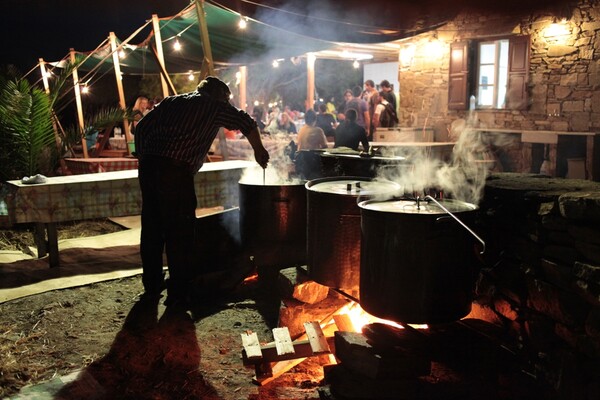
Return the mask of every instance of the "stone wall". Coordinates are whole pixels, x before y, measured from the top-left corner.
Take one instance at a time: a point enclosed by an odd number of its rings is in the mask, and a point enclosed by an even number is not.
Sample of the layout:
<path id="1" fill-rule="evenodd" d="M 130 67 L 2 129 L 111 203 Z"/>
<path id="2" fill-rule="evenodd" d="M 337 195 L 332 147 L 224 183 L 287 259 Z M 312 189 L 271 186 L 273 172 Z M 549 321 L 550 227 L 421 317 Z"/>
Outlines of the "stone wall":
<path id="1" fill-rule="evenodd" d="M 488 180 L 481 208 L 480 232 L 486 243 L 486 254 L 476 287 L 476 298 L 471 316 L 489 321 L 504 327 L 537 377 L 553 385 L 563 399 L 583 399 L 600 398 L 600 184 L 581 180 L 557 179 L 528 174 L 493 174 Z"/>
<path id="2" fill-rule="evenodd" d="M 434 126 L 437 140 L 447 139 L 447 129 L 453 120 L 467 117 L 468 110 L 448 110 L 448 81 L 450 44 L 455 41 L 515 34 L 527 34 L 531 36 L 529 88 L 529 108 L 525 111 L 499 110 L 478 110 L 475 117 L 478 123 L 487 127 L 530 130 L 581 131 L 600 131 L 600 0 L 581 0 L 573 2 L 566 1 L 563 8 L 519 15 L 516 9 L 513 15 L 503 15 L 462 13 L 436 31 L 425 33 L 403 42 L 400 52 L 400 68 L 399 72 L 400 92 L 399 106 L 401 126 Z M 566 31 L 557 36 L 547 32 L 547 27 L 557 19 L 566 18 Z"/>

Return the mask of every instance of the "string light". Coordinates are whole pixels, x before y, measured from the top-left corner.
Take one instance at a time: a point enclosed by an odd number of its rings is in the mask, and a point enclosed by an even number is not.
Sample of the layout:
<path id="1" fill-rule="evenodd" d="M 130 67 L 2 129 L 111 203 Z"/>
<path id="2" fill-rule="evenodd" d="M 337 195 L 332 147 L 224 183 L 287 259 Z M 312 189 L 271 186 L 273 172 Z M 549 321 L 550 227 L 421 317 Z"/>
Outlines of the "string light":
<path id="1" fill-rule="evenodd" d="M 238 27 L 243 30 L 244 29 L 246 29 L 247 25 L 247 19 L 243 17 L 240 17 L 240 19 L 238 23 Z"/>
<path id="2" fill-rule="evenodd" d="M 122 49 L 121 49 L 118 54 L 121 59 L 125 58 L 126 54 L 124 50 Z"/>
<path id="3" fill-rule="evenodd" d="M 179 42 L 178 38 L 176 38 L 174 43 L 173 45 L 173 49 L 176 51 L 180 51 L 182 47 L 180 42 Z"/>
<path id="4" fill-rule="evenodd" d="M 257 105 L 258 107 L 259 105 L 260 104 L 258 100 L 255 100 L 253 104 L 256 108 Z"/>
<path id="5" fill-rule="evenodd" d="M 360 62 L 359 64 L 358 60 L 356 60 L 353 62 L 353 66 L 356 70 L 357 69 L 360 67 Z"/>
<path id="6" fill-rule="evenodd" d="M 89 92 L 89 88 L 87 84 L 88 83 L 84 83 L 81 87 L 81 93 L 84 94 L 88 94 Z"/>
<path id="7" fill-rule="evenodd" d="M 192 71 L 190 70 L 188 75 L 188 79 L 189 81 L 193 81 L 194 80 L 194 76 Z"/>
<path id="8" fill-rule="evenodd" d="M 273 68 L 278 68 L 279 66 L 279 62 L 278 60 L 274 60 L 272 63 Z"/>

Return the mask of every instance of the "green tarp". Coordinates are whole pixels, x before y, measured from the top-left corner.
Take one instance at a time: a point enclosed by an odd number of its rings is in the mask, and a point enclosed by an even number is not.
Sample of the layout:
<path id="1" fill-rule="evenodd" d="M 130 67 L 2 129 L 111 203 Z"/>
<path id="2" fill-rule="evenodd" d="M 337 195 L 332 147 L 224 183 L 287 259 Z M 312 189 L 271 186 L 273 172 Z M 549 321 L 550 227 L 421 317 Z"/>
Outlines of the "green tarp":
<path id="1" fill-rule="evenodd" d="M 238 26 L 240 15 L 205 2 L 205 17 L 210 39 L 212 54 L 215 67 L 238 65 L 249 65 L 266 62 L 270 63 L 275 59 L 279 59 L 302 56 L 307 53 L 336 47 L 336 43 L 321 40 L 290 32 L 252 20 L 247 20 L 247 29 L 241 30 Z M 169 73 L 185 73 L 190 70 L 199 71 L 204 57 L 196 7 L 193 4 L 176 16 L 160 19 L 159 23 L 166 69 Z M 156 45 L 152 31 L 148 37 L 140 44 L 129 43 L 124 49 L 125 56 L 118 61 L 123 74 L 156 74 L 160 72 L 151 47 Z M 76 53 L 77 60 L 87 60 L 78 68 L 83 71 L 96 70 L 100 72 L 113 71 L 113 61 L 109 44 L 107 43 L 92 53 Z M 177 51 L 172 47 L 177 39 L 181 45 L 181 50 Z M 149 24 L 147 30 L 151 31 L 151 24 Z"/>

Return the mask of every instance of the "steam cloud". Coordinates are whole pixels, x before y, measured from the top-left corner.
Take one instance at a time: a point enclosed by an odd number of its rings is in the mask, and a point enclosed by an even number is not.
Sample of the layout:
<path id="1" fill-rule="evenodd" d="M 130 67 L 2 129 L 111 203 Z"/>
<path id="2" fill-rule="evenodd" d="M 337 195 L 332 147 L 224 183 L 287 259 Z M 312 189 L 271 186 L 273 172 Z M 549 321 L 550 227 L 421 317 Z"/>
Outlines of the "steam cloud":
<path id="1" fill-rule="evenodd" d="M 403 188 L 405 194 L 429 194 L 428 190 L 433 189 L 443 191 L 445 196 L 449 195 L 455 199 L 475 204 L 480 202 L 486 180 L 490 170 L 498 161 L 494 155 L 494 150 L 510 146 L 514 141 L 509 135 L 499 134 L 482 133 L 480 129 L 474 129 L 475 114 L 471 114 L 466 124 L 460 129 L 460 135 L 453 149 L 452 156 L 450 162 L 444 162 L 430 155 L 431 150 L 403 150 L 392 154 L 407 157 L 409 164 L 393 170 L 382 169 L 378 177 L 399 183 Z M 393 155 L 388 151 L 388 155 Z"/>

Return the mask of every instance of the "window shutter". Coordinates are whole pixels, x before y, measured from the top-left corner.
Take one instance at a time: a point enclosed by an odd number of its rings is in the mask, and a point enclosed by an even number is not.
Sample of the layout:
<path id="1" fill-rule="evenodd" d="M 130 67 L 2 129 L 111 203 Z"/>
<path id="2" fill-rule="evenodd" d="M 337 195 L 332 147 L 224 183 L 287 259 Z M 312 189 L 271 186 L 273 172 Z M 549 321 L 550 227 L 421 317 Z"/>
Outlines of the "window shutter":
<path id="1" fill-rule="evenodd" d="M 468 42 L 451 43 L 449 74 L 449 84 L 448 107 L 449 110 L 462 110 L 467 109 L 468 105 L 468 55 Z"/>
<path id="2" fill-rule="evenodd" d="M 527 35 L 523 36 L 514 36 L 510 38 L 509 49 L 510 49 L 509 60 L 508 82 L 506 103 L 508 109 L 519 110 L 526 110 L 528 105 L 528 92 L 527 88 L 528 84 L 529 62 L 530 42 L 530 37 Z"/>

